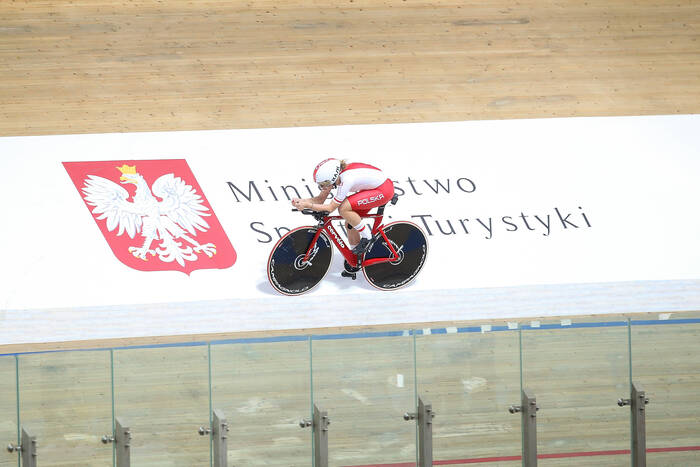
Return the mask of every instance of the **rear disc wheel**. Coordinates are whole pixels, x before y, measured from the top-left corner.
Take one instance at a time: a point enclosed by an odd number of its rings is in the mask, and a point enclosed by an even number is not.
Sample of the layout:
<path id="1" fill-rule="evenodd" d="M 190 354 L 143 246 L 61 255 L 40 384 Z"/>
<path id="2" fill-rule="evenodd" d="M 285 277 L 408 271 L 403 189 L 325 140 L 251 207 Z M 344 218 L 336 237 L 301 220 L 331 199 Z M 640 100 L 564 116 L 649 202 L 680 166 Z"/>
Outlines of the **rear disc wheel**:
<path id="1" fill-rule="evenodd" d="M 399 221 L 385 226 L 384 231 L 391 245 L 398 254 L 398 258 L 391 262 L 386 262 L 362 267 L 364 275 L 369 283 L 375 287 L 384 290 L 394 290 L 408 285 L 420 272 L 427 256 L 427 239 L 424 233 L 417 225 L 404 221 Z M 367 251 L 364 256 L 364 261 L 374 258 L 382 258 L 391 257 L 392 253 L 384 238 L 380 235 L 372 240 Z"/>

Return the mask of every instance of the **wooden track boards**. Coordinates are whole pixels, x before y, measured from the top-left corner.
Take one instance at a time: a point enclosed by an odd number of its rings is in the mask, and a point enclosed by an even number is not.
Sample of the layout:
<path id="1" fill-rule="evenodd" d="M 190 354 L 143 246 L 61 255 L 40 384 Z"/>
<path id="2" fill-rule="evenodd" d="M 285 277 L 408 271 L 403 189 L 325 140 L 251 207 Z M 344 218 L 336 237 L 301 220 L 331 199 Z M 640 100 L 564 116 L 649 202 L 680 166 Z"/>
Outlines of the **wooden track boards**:
<path id="1" fill-rule="evenodd" d="M 700 3 L 692 1 L 668 2 L 608 0 L 576 1 L 437 1 L 433 2 L 354 0 L 332 2 L 278 1 L 99 1 L 4 2 L 0 8 L 0 67 L 3 71 L 0 92 L 0 135 L 20 135 L 265 127 L 514 118 L 695 113 L 700 109 L 700 66 L 697 30 L 700 25 Z"/>

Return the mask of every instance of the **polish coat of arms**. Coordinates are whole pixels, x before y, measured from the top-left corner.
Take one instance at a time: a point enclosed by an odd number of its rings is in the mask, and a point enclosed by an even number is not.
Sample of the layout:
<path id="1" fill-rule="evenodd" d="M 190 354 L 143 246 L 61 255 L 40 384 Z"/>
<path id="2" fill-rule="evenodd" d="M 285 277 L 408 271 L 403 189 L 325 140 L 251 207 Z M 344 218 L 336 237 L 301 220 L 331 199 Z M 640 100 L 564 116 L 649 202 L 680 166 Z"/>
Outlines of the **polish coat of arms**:
<path id="1" fill-rule="evenodd" d="M 235 263 L 236 253 L 190 169 L 184 159 L 163 160 L 77 162 L 64 162 L 63 164 L 115 255 L 125 264 L 135 269 L 144 271 L 175 270 L 189 273 L 196 269 L 227 268 Z"/>

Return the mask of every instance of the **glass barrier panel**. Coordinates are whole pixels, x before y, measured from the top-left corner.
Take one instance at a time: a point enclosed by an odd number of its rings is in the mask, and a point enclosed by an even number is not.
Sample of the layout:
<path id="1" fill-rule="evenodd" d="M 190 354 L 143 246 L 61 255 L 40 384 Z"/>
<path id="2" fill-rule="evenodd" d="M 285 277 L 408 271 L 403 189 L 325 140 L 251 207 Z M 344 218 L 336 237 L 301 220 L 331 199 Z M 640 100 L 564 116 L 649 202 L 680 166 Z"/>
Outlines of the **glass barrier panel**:
<path id="1" fill-rule="evenodd" d="M 120 419 L 131 430 L 131 465 L 146 466 L 178 466 L 185 467 L 210 465 L 210 437 L 197 434 L 199 427 L 209 428 L 210 424 L 209 397 L 209 370 L 208 349 L 206 345 L 150 347 L 148 348 L 114 349 L 114 379 L 115 417 Z"/>
<path id="2" fill-rule="evenodd" d="M 293 467 L 311 466 L 311 428 L 302 429 L 299 424 L 302 419 L 310 417 L 310 381 L 309 342 L 307 338 L 293 339 L 271 338 L 261 342 L 242 339 L 239 343 L 211 344 L 212 381 L 212 407 L 222 411 L 229 422 L 228 447 L 229 465 L 281 465 Z"/>
<path id="3" fill-rule="evenodd" d="M 632 378 L 639 389 L 644 390 L 649 403 L 646 407 L 646 429 L 647 465 L 700 465 L 700 312 L 664 313 L 650 315 L 647 319 L 635 318 L 631 321 L 632 362 Z"/>
<path id="4" fill-rule="evenodd" d="M 406 331 L 395 333 L 348 334 L 333 336 L 314 336 L 312 343 L 312 371 L 314 404 L 322 411 L 327 411 L 331 423 L 329 433 L 329 457 L 331 465 L 344 466 L 416 462 L 416 426 L 414 421 L 405 421 L 402 414 L 416 411 L 416 401 L 414 377 L 414 337 Z"/>
<path id="5" fill-rule="evenodd" d="M 17 406 L 16 369 L 16 359 L 14 355 L 0 356 L 0 449 L 0 467 L 18 467 L 18 454 L 13 454 L 8 452 L 3 448 L 11 444 L 15 445 L 19 444 L 18 433 Z"/>
<path id="6" fill-rule="evenodd" d="M 537 432 L 538 456 L 549 456 L 538 461 L 542 466 L 560 465 L 573 466 L 629 465 L 630 460 L 630 412 L 617 406 L 617 400 L 629 393 L 630 382 L 628 322 L 623 318 L 598 316 L 590 319 L 575 319 L 531 321 L 523 324 L 521 333 L 522 345 L 523 386 L 534 396 L 540 409 L 537 416 Z"/>
<path id="7" fill-rule="evenodd" d="M 521 455 L 521 438 L 520 417 L 508 414 L 507 407 L 520 402 L 520 354 L 518 329 L 509 330 L 507 324 L 463 328 L 453 328 L 425 331 L 416 337 L 417 381 L 417 390 L 424 403 L 431 403 L 435 416 L 432 427 L 433 439 L 433 459 L 437 462 L 475 462 L 481 458 L 501 458 Z"/>
<path id="8" fill-rule="evenodd" d="M 37 438 L 37 464 L 43 466 L 103 466 L 112 464 L 112 446 L 101 443 L 102 436 L 112 434 L 111 386 L 110 359 L 109 351 L 98 350 L 94 351 L 67 351 L 20 355 L 19 359 L 20 425 Z"/>

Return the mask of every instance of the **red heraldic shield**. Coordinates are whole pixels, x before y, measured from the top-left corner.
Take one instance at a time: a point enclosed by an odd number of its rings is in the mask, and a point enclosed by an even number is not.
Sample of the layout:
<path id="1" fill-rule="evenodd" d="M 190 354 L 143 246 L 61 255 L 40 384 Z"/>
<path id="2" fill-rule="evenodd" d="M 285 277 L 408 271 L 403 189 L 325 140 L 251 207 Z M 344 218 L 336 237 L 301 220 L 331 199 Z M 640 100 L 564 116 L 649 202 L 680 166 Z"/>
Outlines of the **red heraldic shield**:
<path id="1" fill-rule="evenodd" d="M 236 260 L 235 251 L 187 163 L 184 159 L 167 160 L 134 160 L 83 162 L 63 162 L 65 168 L 116 257 L 127 266 L 142 271 L 155 271 L 174 270 L 189 274 L 196 269 L 224 269 L 232 266 Z"/>

